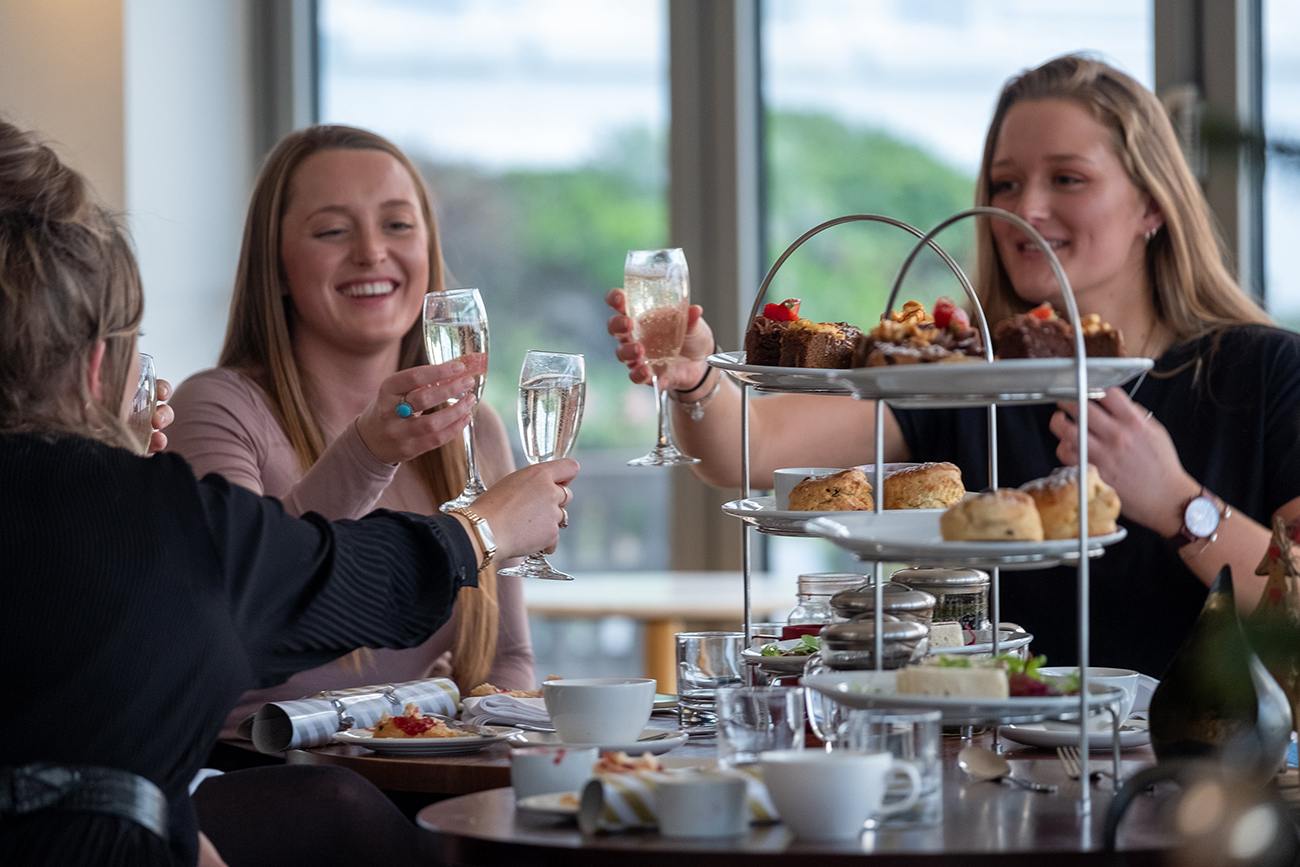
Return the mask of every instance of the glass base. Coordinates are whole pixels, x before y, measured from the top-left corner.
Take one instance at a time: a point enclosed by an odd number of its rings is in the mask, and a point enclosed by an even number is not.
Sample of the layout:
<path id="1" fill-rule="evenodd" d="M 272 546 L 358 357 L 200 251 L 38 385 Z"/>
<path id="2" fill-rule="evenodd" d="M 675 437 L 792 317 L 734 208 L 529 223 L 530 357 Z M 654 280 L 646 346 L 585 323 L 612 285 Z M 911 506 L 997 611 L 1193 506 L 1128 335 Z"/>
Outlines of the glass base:
<path id="1" fill-rule="evenodd" d="M 698 463 L 700 459 L 683 454 L 674 445 L 670 443 L 665 445 L 658 445 L 645 456 L 627 462 L 627 466 L 668 466 L 687 465 Z"/>
<path id="2" fill-rule="evenodd" d="M 456 508 L 466 507 L 473 503 L 486 489 L 480 485 L 476 486 L 468 482 L 465 488 L 459 496 L 441 505 L 439 510 L 445 513 Z"/>
<path id="3" fill-rule="evenodd" d="M 532 554 L 519 565 L 498 570 L 500 576 L 570 581 L 574 580 L 573 576 L 554 569 L 542 554 Z"/>

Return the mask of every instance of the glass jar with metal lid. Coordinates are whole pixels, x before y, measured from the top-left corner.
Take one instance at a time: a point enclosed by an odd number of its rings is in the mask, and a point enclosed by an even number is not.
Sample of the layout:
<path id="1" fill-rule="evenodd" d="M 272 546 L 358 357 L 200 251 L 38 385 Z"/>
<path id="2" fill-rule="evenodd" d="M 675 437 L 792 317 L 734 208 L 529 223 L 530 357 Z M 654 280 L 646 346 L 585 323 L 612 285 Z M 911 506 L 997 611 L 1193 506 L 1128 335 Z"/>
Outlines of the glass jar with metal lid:
<path id="1" fill-rule="evenodd" d="M 938 622 L 955 621 L 973 630 L 991 629 L 989 614 L 989 599 L 990 577 L 988 573 L 977 569 L 921 567 L 898 570 L 891 575 L 891 580 L 932 594 L 938 599 L 933 612 L 933 620 Z"/>
<path id="2" fill-rule="evenodd" d="M 875 668 L 875 618 L 865 618 L 851 621 L 832 624 L 824 628 L 821 634 L 821 660 L 829 668 L 840 670 L 859 670 Z M 884 669 L 900 668 L 919 661 L 928 653 L 929 628 L 926 624 L 885 614 L 882 624 Z"/>
<path id="3" fill-rule="evenodd" d="M 796 638 L 803 634 L 817 634 L 823 626 L 831 622 L 834 618 L 831 602 L 832 597 L 839 592 L 859 586 L 866 579 L 861 573 L 811 573 L 798 576 L 797 604 L 788 617 L 787 625 L 782 634 L 785 639 Z"/>
<path id="4" fill-rule="evenodd" d="M 937 599 L 926 591 L 913 588 L 901 583 L 887 582 L 881 587 L 883 608 L 886 615 L 892 615 L 900 619 L 929 624 Z M 831 598 L 830 603 L 837 620 L 852 620 L 869 619 L 875 610 L 875 583 L 867 584 L 837 593 Z"/>

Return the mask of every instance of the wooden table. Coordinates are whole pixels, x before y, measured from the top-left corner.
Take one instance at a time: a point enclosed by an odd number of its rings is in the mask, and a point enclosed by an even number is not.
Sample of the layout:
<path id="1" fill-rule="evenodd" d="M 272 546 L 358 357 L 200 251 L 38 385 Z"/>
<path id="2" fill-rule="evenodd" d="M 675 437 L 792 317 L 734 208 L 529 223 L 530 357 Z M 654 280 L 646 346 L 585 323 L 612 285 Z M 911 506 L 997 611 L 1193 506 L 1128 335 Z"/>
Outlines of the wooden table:
<path id="1" fill-rule="evenodd" d="M 676 661 L 675 634 L 684 630 L 685 621 L 732 621 L 738 630 L 743 620 L 743 576 L 741 572 L 670 572 L 578 573 L 575 582 L 525 582 L 525 602 L 530 613 L 544 617 L 582 619 L 615 616 L 628 617 L 645 623 L 645 676 L 657 679 L 659 692 L 676 693 Z M 796 604 L 796 581 L 792 576 L 754 573 L 751 583 L 751 610 L 755 622 L 766 620 L 774 613 L 786 614 Z"/>
<path id="2" fill-rule="evenodd" d="M 538 824 L 516 814 L 512 789 L 494 789 L 443 801 L 420 810 L 417 819 L 432 855 L 450 864 L 473 867 L 503 864 L 588 865 L 671 865 L 675 867 L 790 867 L 792 855 L 815 855 L 818 867 L 859 861 L 863 854 L 872 853 L 872 867 L 945 864 L 958 855 L 963 866 L 988 864 L 1067 865 L 1105 863 L 1100 848 L 1106 807 L 1112 794 L 1107 781 L 1094 786 L 1092 816 L 1077 816 L 1078 782 L 1067 780 L 1053 752 L 1020 747 L 1007 753 L 1017 775 L 1061 785 L 1057 795 L 1029 792 L 1009 785 L 971 781 L 956 767 L 955 754 L 968 741 L 944 738 L 943 823 L 914 829 L 868 831 L 855 843 L 797 842 L 783 825 L 755 827 L 745 837 L 702 841 L 671 840 L 648 832 L 583 837 L 573 825 Z M 1167 841 L 1158 831 L 1157 798 L 1136 801 L 1121 827 L 1119 846 L 1128 864 L 1168 864 Z M 1155 760 L 1149 749 L 1124 752 L 1126 775 Z M 983 734 L 975 742 L 987 745 L 991 737 Z"/>

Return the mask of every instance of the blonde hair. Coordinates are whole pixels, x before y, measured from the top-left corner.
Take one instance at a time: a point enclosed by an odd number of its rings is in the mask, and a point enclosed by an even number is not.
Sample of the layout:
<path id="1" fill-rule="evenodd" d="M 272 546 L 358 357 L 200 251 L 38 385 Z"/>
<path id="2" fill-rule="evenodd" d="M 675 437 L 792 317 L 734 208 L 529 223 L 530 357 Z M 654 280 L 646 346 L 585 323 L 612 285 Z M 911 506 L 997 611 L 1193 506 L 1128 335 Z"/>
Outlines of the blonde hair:
<path id="1" fill-rule="evenodd" d="M 388 153 L 404 167 L 411 178 L 428 231 L 429 291 L 444 291 L 444 267 L 429 190 L 410 160 L 393 143 L 373 133 L 348 126 L 318 125 L 295 131 L 284 138 L 268 156 L 255 185 L 245 226 L 228 327 L 218 365 L 247 374 L 267 392 L 273 409 L 304 470 L 312 465 L 326 449 L 325 439 L 309 400 L 308 389 L 294 357 L 289 322 L 289 298 L 280 250 L 282 218 L 289 204 L 290 185 L 297 168 L 311 155 L 328 150 L 370 150 Z M 456 601 L 459 620 L 452 657 L 458 683 L 466 690 L 485 681 L 494 659 L 498 633 L 498 610 L 495 569 L 489 567 L 478 574 L 478 589 L 464 588 Z M 466 478 L 465 448 L 458 439 L 408 462 L 426 487 L 434 504 L 441 504 L 460 493 Z M 401 338 L 400 369 L 427 363 L 420 319 Z"/>
<path id="2" fill-rule="evenodd" d="M 1082 55 L 1062 55 L 1011 80 L 1004 86 L 987 134 L 975 197 L 976 205 L 990 204 L 991 166 L 1002 125 L 1011 106 L 1026 100 L 1062 99 L 1076 102 L 1113 133 L 1113 147 L 1134 186 L 1152 199 L 1163 215 L 1164 223 L 1146 245 L 1146 268 L 1157 316 L 1173 332 L 1176 344 L 1238 324 L 1271 322 L 1255 301 L 1240 289 L 1225 263 L 1225 249 L 1202 192 L 1184 158 L 1169 119 L 1158 99 L 1137 81 L 1106 64 Z M 986 226 L 977 233 L 977 287 L 990 322 L 1027 311 L 1031 305 L 1017 296 Z"/>
<path id="3" fill-rule="evenodd" d="M 0 430 L 9 432 L 51 430 L 80 434 L 140 453 L 143 447 L 119 416 L 127 377 L 134 369 L 136 337 L 143 312 L 143 295 L 138 270 L 128 239 L 112 214 L 93 201 L 83 176 L 62 164 L 54 152 L 31 134 L 0 120 L 0 324 Z M 100 367 L 101 396 L 95 400 L 88 384 L 89 361 L 97 342 L 106 343 Z"/>

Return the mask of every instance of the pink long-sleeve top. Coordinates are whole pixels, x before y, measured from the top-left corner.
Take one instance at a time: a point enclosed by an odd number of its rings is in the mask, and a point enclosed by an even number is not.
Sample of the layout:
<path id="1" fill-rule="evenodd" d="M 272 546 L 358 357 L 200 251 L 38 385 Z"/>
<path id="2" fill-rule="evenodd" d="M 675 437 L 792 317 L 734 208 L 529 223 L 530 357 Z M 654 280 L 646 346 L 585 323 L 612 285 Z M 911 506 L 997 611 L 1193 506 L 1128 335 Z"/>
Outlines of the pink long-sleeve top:
<path id="1" fill-rule="evenodd" d="M 264 391 L 245 375 L 226 369 L 213 369 L 191 376 L 176 391 L 171 403 L 177 418 L 167 430 L 169 449 L 185 457 L 199 477 L 214 472 L 241 486 L 279 499 L 289 513 L 297 516 L 312 510 L 330 519 L 357 518 L 379 507 L 431 515 L 436 508 L 425 487 L 408 465 L 388 465 L 372 455 L 352 423 L 342 431 L 325 431 L 330 445 L 304 474 L 288 439 L 276 419 Z M 352 656 L 297 674 L 280 686 L 246 692 L 226 720 L 221 737 L 234 737 L 238 725 L 266 702 L 302 698 L 324 690 L 410 680 L 428 676 L 435 660 L 453 647 L 460 619 L 458 612 L 423 645 L 407 650 L 371 649 L 361 661 Z M 489 682 L 511 689 L 535 687 L 535 669 L 520 578 L 498 577 L 499 637 Z"/>

